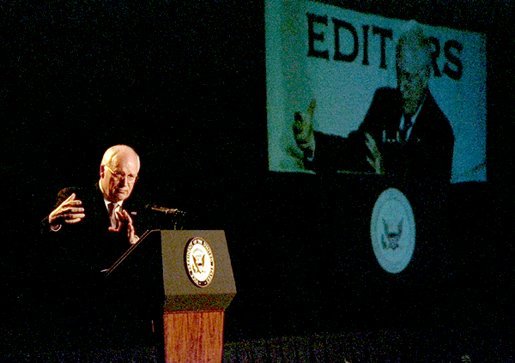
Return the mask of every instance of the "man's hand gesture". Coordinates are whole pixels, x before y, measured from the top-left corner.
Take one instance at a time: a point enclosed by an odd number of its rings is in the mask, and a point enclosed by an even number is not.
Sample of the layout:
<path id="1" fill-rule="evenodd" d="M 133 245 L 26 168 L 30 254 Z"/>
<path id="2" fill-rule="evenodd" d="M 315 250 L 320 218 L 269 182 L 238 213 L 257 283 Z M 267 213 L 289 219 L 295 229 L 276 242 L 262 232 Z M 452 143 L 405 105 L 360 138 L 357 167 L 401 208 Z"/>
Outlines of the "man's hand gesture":
<path id="1" fill-rule="evenodd" d="M 316 100 L 312 99 L 308 107 L 307 111 L 303 114 L 299 112 L 295 112 L 294 117 L 294 122 L 292 127 L 295 140 L 299 148 L 303 151 L 305 156 L 312 157 L 314 153 L 315 149 L 314 127 L 313 122 L 314 111 L 316 107 Z"/>
<path id="2" fill-rule="evenodd" d="M 76 199 L 76 195 L 77 194 L 73 193 L 57 207 L 51 212 L 48 218 L 49 223 L 52 230 L 59 230 L 63 224 L 75 224 L 80 222 L 85 216 L 84 209 L 82 206 L 82 200 Z"/>
<path id="3" fill-rule="evenodd" d="M 119 210 L 115 212 L 119 222 L 116 227 L 109 227 L 109 231 L 119 233 L 125 233 L 129 242 L 134 245 L 140 238 L 136 235 L 134 225 L 132 219 L 129 214 L 126 210 Z"/>
<path id="4" fill-rule="evenodd" d="M 376 174 L 384 174 L 383 159 L 381 151 L 380 151 L 374 138 L 370 134 L 365 132 L 365 138 L 366 138 L 365 142 L 370 154 L 367 158 L 367 161 L 374 170 Z"/>

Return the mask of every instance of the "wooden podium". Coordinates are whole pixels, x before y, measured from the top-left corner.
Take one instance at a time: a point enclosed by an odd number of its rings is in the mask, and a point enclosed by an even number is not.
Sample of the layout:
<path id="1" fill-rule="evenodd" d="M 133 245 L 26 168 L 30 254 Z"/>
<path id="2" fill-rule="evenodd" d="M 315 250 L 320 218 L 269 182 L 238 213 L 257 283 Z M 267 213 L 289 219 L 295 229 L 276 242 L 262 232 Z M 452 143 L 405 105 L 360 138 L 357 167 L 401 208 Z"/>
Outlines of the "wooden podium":
<path id="1" fill-rule="evenodd" d="M 134 286 L 129 287 L 152 299 L 161 299 L 161 305 L 163 328 L 164 358 L 165 362 L 221 362 L 223 353 L 224 312 L 236 294 L 236 289 L 224 231 L 220 230 L 155 230 L 146 232 L 137 244 L 133 246 L 106 271 L 106 276 L 111 279 L 117 275 L 133 276 Z"/>

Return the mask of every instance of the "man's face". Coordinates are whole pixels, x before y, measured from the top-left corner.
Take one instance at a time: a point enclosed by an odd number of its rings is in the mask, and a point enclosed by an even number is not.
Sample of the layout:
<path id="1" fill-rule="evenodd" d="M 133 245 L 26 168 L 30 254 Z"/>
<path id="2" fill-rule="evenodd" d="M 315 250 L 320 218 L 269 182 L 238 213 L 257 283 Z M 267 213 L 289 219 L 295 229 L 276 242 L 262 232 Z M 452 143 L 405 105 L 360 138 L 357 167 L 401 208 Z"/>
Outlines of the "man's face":
<path id="1" fill-rule="evenodd" d="M 426 56 L 422 51 L 403 47 L 400 51 L 397 60 L 397 79 L 398 87 L 401 92 L 403 113 L 409 116 L 413 116 L 424 99 L 428 85 L 430 73 L 430 69 L 428 64 Z"/>
<path id="2" fill-rule="evenodd" d="M 101 165 L 100 170 L 100 181 L 105 199 L 111 202 L 116 203 L 127 199 L 131 194 L 135 184 L 139 170 L 139 163 L 137 157 L 131 154 L 120 154 L 114 156 L 110 163 L 107 165 Z"/>

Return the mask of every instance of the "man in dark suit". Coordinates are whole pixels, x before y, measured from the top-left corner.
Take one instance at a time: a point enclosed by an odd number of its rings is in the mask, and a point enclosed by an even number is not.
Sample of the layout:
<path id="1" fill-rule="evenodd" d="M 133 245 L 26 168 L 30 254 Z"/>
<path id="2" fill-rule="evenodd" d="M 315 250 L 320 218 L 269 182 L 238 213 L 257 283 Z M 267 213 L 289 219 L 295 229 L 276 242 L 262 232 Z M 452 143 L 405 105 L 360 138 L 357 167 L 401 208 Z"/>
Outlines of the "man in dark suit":
<path id="1" fill-rule="evenodd" d="M 128 199 L 131 195 L 137 180 L 140 167 L 140 159 L 135 150 L 126 145 L 115 145 L 106 150 L 100 163 L 98 183 L 89 187 L 81 188 L 65 188 L 59 192 L 55 209 L 42 221 L 42 227 L 46 237 L 47 254 L 53 256 L 52 264 L 58 292 L 57 311 L 66 326 L 62 329 L 70 329 L 71 335 L 92 340 L 93 335 L 100 337 L 105 331 L 111 340 L 117 338 L 116 334 L 126 333 L 124 324 L 141 323 L 141 316 L 137 316 L 141 307 L 131 300 L 131 295 L 121 293 L 120 284 L 130 288 L 130 281 L 120 282 L 115 286 L 108 283 L 102 270 L 106 269 L 132 245 L 138 241 L 130 206 Z M 151 327 L 149 320 L 147 327 L 137 326 L 140 331 Z M 115 332 L 111 329 L 115 325 L 120 328 Z"/>
<path id="2" fill-rule="evenodd" d="M 43 226 L 53 237 L 55 243 L 66 244 L 58 247 L 66 249 L 66 254 L 75 254 L 84 258 L 78 260 L 74 259 L 76 264 L 75 269 L 93 275 L 106 268 L 132 244 L 136 243 L 138 239 L 132 218 L 127 209 L 126 200 L 130 197 L 137 179 L 140 167 L 139 157 L 133 149 L 125 145 L 117 145 L 110 148 L 105 152 L 100 165 L 98 184 L 84 188 L 65 188 L 59 192 L 55 209 L 43 220 Z"/>
<path id="3" fill-rule="evenodd" d="M 437 105 L 428 88 L 431 71 L 431 47 L 419 24 L 410 21 L 407 29 L 400 37 L 396 47 L 397 88 L 381 88 L 377 90 L 364 120 L 358 128 L 346 137 L 324 134 L 313 129 L 313 117 L 315 102 L 311 103 L 306 116 L 296 112 L 293 130 L 296 142 L 304 154 L 304 166 L 319 172 L 343 170 L 390 175 L 404 180 L 413 178 L 449 182 L 451 176 L 454 139 L 452 128 L 447 118 Z"/>

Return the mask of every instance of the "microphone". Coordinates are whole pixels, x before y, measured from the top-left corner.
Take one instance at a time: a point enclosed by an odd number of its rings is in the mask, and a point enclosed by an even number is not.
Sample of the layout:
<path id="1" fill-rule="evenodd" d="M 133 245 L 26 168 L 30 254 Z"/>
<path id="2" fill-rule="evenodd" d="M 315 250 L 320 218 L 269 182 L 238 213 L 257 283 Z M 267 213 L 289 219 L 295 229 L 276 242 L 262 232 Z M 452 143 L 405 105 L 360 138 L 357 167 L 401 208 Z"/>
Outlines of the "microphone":
<path id="1" fill-rule="evenodd" d="M 177 216 L 183 216 L 187 213 L 177 208 L 171 208 L 160 206 L 149 204 L 148 204 L 144 207 L 155 212 L 163 213 L 168 215 Z"/>

